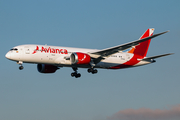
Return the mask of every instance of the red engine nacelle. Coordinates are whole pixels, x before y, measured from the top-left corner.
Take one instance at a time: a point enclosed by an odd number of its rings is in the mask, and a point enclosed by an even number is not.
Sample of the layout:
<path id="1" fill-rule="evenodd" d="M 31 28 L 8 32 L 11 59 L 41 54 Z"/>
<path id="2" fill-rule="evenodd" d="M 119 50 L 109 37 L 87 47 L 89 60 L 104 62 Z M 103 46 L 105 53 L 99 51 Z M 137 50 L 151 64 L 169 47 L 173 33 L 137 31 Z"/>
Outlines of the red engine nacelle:
<path id="1" fill-rule="evenodd" d="M 56 66 L 45 64 L 37 64 L 37 68 L 40 73 L 55 73 L 57 69 L 60 69 Z"/>
<path id="2" fill-rule="evenodd" d="M 91 58 L 88 54 L 84 53 L 77 52 L 73 53 L 72 53 L 70 57 L 70 60 L 72 64 L 89 64 L 91 62 Z"/>

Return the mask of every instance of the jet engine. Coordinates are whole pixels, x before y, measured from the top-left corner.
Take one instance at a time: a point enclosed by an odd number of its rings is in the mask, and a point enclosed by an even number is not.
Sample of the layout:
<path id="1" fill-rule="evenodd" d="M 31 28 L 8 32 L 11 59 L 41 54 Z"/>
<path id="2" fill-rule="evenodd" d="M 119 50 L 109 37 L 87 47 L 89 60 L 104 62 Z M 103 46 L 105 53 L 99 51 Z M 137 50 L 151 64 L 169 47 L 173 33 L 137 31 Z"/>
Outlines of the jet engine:
<path id="1" fill-rule="evenodd" d="M 51 65 L 47 64 L 37 64 L 37 68 L 40 73 L 55 73 L 57 69 L 60 69 L 56 66 Z"/>
<path id="2" fill-rule="evenodd" d="M 71 63 L 74 64 L 89 64 L 91 61 L 91 57 L 87 54 L 85 53 L 75 52 L 71 54 L 70 59 Z"/>

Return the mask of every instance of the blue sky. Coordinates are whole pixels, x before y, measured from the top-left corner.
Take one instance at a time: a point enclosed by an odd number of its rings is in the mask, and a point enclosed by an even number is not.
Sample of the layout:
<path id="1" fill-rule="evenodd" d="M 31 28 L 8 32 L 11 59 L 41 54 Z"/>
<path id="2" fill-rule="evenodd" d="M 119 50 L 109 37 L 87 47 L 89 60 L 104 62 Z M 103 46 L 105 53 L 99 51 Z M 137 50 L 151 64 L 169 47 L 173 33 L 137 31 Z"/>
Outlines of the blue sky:
<path id="1" fill-rule="evenodd" d="M 133 110 L 139 114 L 132 118 L 138 118 L 138 115 L 145 114 L 141 112 L 142 108 L 152 116 L 155 110 L 162 111 L 158 118 L 153 118 L 161 120 L 164 114 L 168 115 L 167 119 L 171 118 L 179 120 L 180 116 L 172 114 L 180 109 L 180 86 L 180 76 L 179 72 L 180 64 L 179 65 L 180 55 L 179 51 L 180 37 L 180 15 L 179 0 L 158 0 L 154 1 L 140 0 L 133 1 L 107 0 L 60 0 L 15 0 L 0 0 L 0 28 L 1 52 L 0 50 L 1 61 L 0 74 L 1 72 L 0 85 L 0 119 L 7 120 L 33 120 L 47 120 L 51 119 L 56 120 L 113 120 L 125 119 L 122 116 L 127 115 L 132 116 Z M 12 47 L 23 44 L 44 44 L 60 46 L 101 49 L 110 47 L 136 40 L 149 28 L 155 28 L 155 33 L 163 32 L 170 29 L 170 32 L 153 39 L 152 40 L 147 56 L 157 55 L 167 53 L 175 53 L 174 55 L 158 59 L 156 63 L 149 65 L 135 68 L 120 70 L 105 70 L 99 69 L 99 73 L 94 75 L 87 73 L 87 69 L 78 69 L 82 76 L 78 79 L 72 78 L 70 75 L 72 68 L 63 68 L 53 74 L 42 74 L 37 72 L 36 64 L 24 64 L 25 69 L 19 72 L 18 65 L 14 62 L 5 59 L 5 55 Z M 148 116 L 144 116 L 149 120 Z"/>

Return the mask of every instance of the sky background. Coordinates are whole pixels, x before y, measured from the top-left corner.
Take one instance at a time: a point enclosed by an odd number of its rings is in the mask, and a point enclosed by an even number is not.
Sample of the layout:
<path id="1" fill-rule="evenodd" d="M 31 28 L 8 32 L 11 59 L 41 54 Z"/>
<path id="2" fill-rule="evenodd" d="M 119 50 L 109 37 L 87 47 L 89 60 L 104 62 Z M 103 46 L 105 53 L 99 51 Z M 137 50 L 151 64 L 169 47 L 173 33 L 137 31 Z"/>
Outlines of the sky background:
<path id="1" fill-rule="evenodd" d="M 92 120 L 154 120 L 180 120 L 180 64 L 180 55 L 180 1 L 178 0 L 155 0 L 151 1 L 147 0 L 128 0 L 124 1 L 120 0 L 0 0 L 0 56 L 1 60 L 0 75 L 0 119 L 3 120 Z M 36 64 L 24 64 L 24 70 L 20 71 L 16 63 L 5 58 L 5 54 L 14 46 L 25 44 L 43 44 L 61 46 L 102 49 L 126 43 L 137 39 L 149 28 L 155 28 L 155 33 L 163 32 L 169 30 L 171 31 L 152 40 L 147 56 L 157 55 L 167 53 L 174 53 L 176 54 L 158 59 L 156 63 L 145 66 L 134 68 L 119 70 L 108 70 L 98 69 L 98 74 L 94 75 L 87 73 L 87 69 L 78 69 L 83 77 L 76 79 L 69 75 L 74 71 L 70 68 L 63 68 L 52 74 L 42 74 L 38 72 Z"/>

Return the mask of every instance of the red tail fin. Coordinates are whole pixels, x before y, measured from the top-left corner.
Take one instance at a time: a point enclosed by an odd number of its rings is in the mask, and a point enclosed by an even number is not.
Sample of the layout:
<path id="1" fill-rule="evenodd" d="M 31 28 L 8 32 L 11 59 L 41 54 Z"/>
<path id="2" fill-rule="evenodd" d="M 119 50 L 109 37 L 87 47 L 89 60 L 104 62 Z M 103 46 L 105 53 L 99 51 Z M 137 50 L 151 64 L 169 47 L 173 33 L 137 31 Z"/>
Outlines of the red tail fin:
<path id="1" fill-rule="evenodd" d="M 142 42 L 138 45 L 133 48 L 129 51 L 128 52 L 128 53 L 132 53 L 143 57 L 143 59 L 146 55 L 151 41 L 151 39 L 148 40 L 143 42 Z M 154 31 L 154 28 L 151 28 L 147 30 L 140 38 L 141 39 L 142 39 L 146 37 L 152 36 Z"/>

